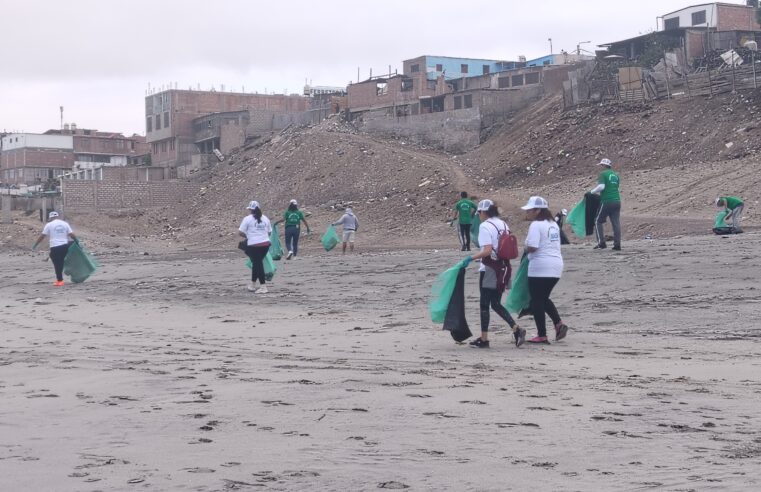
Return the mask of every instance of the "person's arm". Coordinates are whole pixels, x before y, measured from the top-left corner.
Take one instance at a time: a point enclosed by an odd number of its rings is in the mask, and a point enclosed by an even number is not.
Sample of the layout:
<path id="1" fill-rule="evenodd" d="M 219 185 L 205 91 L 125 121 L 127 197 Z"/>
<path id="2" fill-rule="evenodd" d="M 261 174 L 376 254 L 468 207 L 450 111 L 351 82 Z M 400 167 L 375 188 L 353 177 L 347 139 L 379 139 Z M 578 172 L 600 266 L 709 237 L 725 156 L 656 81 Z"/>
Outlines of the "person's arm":
<path id="1" fill-rule="evenodd" d="M 69 232 L 69 234 L 68 235 L 72 242 L 79 243 L 79 241 L 77 237 L 73 232 Z"/>
<path id="2" fill-rule="evenodd" d="M 284 219 L 279 219 L 276 221 L 271 223 L 272 226 L 276 226 L 281 223 L 284 222 Z"/>
<path id="3" fill-rule="evenodd" d="M 32 247 L 32 250 L 35 250 L 40 243 L 45 239 L 45 235 L 41 233 L 35 242 Z"/>
<path id="4" fill-rule="evenodd" d="M 527 233 L 525 244 L 525 250 L 529 253 L 533 253 L 539 250 L 540 235 L 539 227 L 536 227 L 534 222 L 532 222 Z"/>
<path id="5" fill-rule="evenodd" d="M 307 222 L 305 218 L 303 217 L 302 216 L 301 220 L 304 224 L 307 230 L 307 233 L 311 232 L 310 231 L 310 227 Z"/>
<path id="6" fill-rule="evenodd" d="M 493 250 L 493 246 L 490 244 L 486 244 L 481 251 L 469 257 L 471 261 L 483 259 L 483 258 L 490 257 Z"/>
<path id="7" fill-rule="evenodd" d="M 605 184 L 603 183 L 601 183 L 591 190 L 590 189 L 590 193 L 595 194 L 600 194 L 605 188 Z"/>

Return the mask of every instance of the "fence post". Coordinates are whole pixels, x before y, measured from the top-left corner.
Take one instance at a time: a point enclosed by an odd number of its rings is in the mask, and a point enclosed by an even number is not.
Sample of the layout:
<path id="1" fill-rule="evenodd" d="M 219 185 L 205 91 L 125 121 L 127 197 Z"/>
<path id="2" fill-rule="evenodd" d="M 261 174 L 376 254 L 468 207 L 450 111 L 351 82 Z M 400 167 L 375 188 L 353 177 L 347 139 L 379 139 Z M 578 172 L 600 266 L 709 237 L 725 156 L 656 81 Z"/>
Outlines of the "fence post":
<path id="1" fill-rule="evenodd" d="M 671 97 L 670 81 L 668 71 L 668 67 L 665 49 L 663 53 L 664 68 L 664 72 L 666 77 L 667 99 L 670 99 Z"/>
<path id="2" fill-rule="evenodd" d="M 731 58 L 732 80 L 732 93 L 736 93 L 736 86 L 735 65 L 735 53 L 732 45 L 730 45 L 731 54 Z"/>
<path id="3" fill-rule="evenodd" d="M 684 78 L 687 90 L 688 98 L 691 99 L 691 92 L 689 82 L 689 77 L 687 73 L 688 63 L 686 45 L 683 37 L 681 40 L 685 63 L 684 68 Z"/>
<path id="4" fill-rule="evenodd" d="M 707 72 L 709 84 L 708 83 L 709 91 L 709 97 L 711 97 L 712 99 L 713 93 L 713 87 L 712 83 L 711 72 L 710 63 L 709 63 L 706 68 L 707 68 Z"/>
<path id="5" fill-rule="evenodd" d="M 755 52 L 751 52 L 752 60 L 753 81 L 754 85 L 754 89 L 758 89 L 757 82 L 756 70 L 755 59 Z"/>
<path id="6" fill-rule="evenodd" d="M 2 201 L 2 220 L 0 220 L 1 223 L 12 224 L 12 199 L 9 193 L 8 196 L 4 195 L 0 198 Z"/>

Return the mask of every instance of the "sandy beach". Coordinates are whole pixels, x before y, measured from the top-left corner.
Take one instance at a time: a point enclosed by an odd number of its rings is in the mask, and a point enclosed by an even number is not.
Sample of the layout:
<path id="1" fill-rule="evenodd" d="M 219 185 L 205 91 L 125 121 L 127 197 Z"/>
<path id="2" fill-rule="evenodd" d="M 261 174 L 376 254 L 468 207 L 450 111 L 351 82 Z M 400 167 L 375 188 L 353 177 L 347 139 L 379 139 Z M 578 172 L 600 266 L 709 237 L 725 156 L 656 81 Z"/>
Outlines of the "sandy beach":
<path id="1" fill-rule="evenodd" d="M 234 252 L 100 253 L 101 270 L 84 284 L 52 288 L 52 268 L 41 253 L 2 253 L 0 262 L 4 280 L 0 289 L 0 490 L 60 491 L 137 490 L 485 490 L 758 490 L 761 486 L 761 293 L 760 234 L 750 233 L 729 238 L 710 236 L 626 242 L 622 253 L 592 251 L 589 244 L 564 248 L 566 271 L 553 296 L 565 321 L 573 328 L 566 340 L 549 346 L 516 348 L 504 323 L 497 324 L 489 351 L 457 344 L 428 319 L 427 300 L 435 275 L 464 257 L 461 252 L 426 250 L 348 256 L 311 252 L 291 262 L 283 261 L 268 294 L 259 296 L 246 292 L 244 258 Z M 477 271 L 470 266 L 467 283 L 468 320 L 474 333 L 478 330 Z M 533 321 L 522 318 L 521 324 L 533 333 Z"/>

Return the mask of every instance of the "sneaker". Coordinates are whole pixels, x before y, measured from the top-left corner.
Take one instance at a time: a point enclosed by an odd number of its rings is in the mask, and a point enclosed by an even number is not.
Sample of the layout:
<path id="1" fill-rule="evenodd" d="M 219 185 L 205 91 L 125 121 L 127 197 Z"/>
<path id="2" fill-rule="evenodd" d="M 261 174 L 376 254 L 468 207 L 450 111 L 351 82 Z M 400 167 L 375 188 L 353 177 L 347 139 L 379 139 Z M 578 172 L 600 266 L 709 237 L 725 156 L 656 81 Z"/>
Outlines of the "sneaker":
<path id="1" fill-rule="evenodd" d="M 599 249 L 605 249 L 608 247 L 604 244 L 601 245 L 599 244 L 592 248 L 596 250 Z"/>
<path id="2" fill-rule="evenodd" d="M 615 246 L 611 249 L 614 251 L 621 251 L 621 246 Z"/>
<path id="3" fill-rule="evenodd" d="M 515 339 L 515 343 L 516 347 L 520 347 L 525 341 L 526 333 L 527 333 L 525 329 L 518 327 L 517 331 L 512 332 Z"/>
<path id="4" fill-rule="evenodd" d="M 537 344 L 550 344 L 547 337 L 546 336 L 542 337 L 538 336 L 527 340 L 528 343 Z"/>
<path id="5" fill-rule="evenodd" d="M 255 285 L 253 281 L 249 281 L 247 285 L 247 290 L 251 292 L 253 292 L 257 289 L 255 289 Z"/>
<path id="6" fill-rule="evenodd" d="M 462 246 L 461 249 L 461 251 L 466 251 L 466 247 L 464 246 Z"/>
<path id="7" fill-rule="evenodd" d="M 559 341 L 565 338 L 567 334 L 568 330 L 568 326 L 561 322 L 556 329 L 556 341 Z"/>
<path id="8" fill-rule="evenodd" d="M 294 255 L 293 251 L 289 251 L 287 256 L 286 259 L 288 260 L 292 259 L 292 258 Z"/>
<path id="9" fill-rule="evenodd" d="M 64 286 L 64 281 L 56 281 L 54 284 L 55 287 L 59 287 Z"/>
<path id="10" fill-rule="evenodd" d="M 268 290 L 266 286 L 263 286 L 254 292 L 257 294 L 264 294 L 268 293 Z"/>
<path id="11" fill-rule="evenodd" d="M 489 348 L 489 340 L 485 341 L 483 340 L 479 337 L 480 338 L 477 338 L 473 341 L 469 343 L 470 346 L 476 348 Z"/>

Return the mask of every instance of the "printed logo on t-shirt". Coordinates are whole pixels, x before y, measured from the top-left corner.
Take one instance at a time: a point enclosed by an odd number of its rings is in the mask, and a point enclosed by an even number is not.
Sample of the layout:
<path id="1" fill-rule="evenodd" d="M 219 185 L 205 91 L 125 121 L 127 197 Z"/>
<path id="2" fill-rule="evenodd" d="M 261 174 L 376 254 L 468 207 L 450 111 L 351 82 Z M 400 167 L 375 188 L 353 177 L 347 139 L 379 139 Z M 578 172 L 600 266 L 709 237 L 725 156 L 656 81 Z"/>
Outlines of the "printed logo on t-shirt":
<path id="1" fill-rule="evenodd" d="M 559 229 L 554 228 L 550 228 L 548 232 L 548 235 L 550 242 L 559 242 L 560 240 L 560 236 Z"/>
<path id="2" fill-rule="evenodd" d="M 619 183 L 619 178 L 617 175 L 613 174 L 610 174 L 608 178 L 609 183 L 612 184 L 618 185 Z"/>

